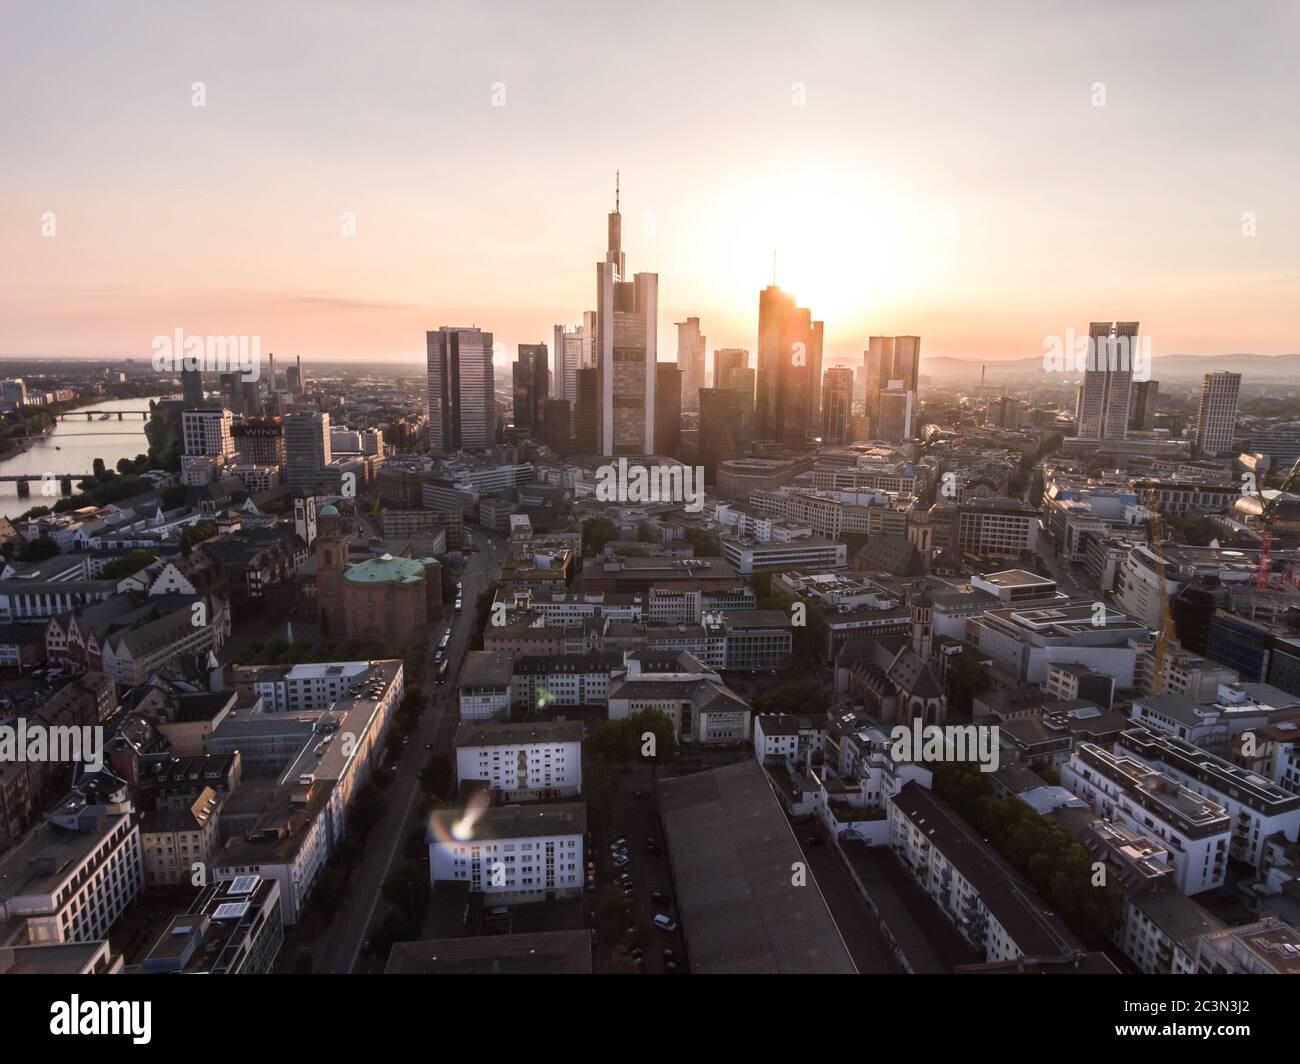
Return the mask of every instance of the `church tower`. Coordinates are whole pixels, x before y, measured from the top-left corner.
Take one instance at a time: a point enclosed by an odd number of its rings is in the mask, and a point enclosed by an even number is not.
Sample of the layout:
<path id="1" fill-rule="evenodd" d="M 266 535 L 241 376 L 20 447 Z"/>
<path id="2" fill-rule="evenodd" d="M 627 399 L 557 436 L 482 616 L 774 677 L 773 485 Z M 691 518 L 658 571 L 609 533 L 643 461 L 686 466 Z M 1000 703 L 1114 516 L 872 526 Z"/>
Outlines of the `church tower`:
<path id="1" fill-rule="evenodd" d="M 317 597 L 318 614 L 337 627 L 336 631 L 342 636 L 340 608 L 342 578 L 346 560 L 346 545 L 343 538 L 340 513 L 334 505 L 326 504 L 317 514 L 317 533 L 315 548 Z"/>
<path id="2" fill-rule="evenodd" d="M 913 597 L 911 609 L 911 622 L 912 634 L 911 647 L 914 653 L 924 661 L 928 661 L 931 655 L 933 628 L 933 603 L 927 590 L 923 586 Z"/>

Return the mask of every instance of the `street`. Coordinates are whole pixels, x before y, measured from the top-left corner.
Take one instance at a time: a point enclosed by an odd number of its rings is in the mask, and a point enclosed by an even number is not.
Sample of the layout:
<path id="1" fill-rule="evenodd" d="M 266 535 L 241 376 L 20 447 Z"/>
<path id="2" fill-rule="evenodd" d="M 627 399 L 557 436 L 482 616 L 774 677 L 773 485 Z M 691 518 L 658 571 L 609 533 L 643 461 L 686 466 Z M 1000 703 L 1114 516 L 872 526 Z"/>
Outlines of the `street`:
<path id="1" fill-rule="evenodd" d="M 455 693 L 456 682 L 475 627 L 475 601 L 480 591 L 492 580 L 505 553 L 505 544 L 467 527 L 466 533 L 480 549 L 468 558 L 459 578 L 463 586 L 463 610 L 457 618 L 448 604 L 431 636 L 438 637 L 450 621 L 453 635 L 447 649 L 448 673 L 444 684 L 434 684 L 432 652 L 426 676 L 417 679 L 406 677 L 406 685 L 422 687 L 431 702 L 400 756 L 394 782 L 387 788 L 385 811 L 367 839 L 365 856 L 353 871 L 350 881 L 348 898 L 328 927 L 312 943 L 300 938 L 293 945 L 312 947 L 314 971 L 346 974 L 358 966 L 362 945 L 378 915 L 382 886 L 409 833 L 415 828 L 416 812 L 425 797 L 417 778 L 431 751 L 450 752 L 458 717 Z M 388 958 L 367 958 L 379 972 Z"/>

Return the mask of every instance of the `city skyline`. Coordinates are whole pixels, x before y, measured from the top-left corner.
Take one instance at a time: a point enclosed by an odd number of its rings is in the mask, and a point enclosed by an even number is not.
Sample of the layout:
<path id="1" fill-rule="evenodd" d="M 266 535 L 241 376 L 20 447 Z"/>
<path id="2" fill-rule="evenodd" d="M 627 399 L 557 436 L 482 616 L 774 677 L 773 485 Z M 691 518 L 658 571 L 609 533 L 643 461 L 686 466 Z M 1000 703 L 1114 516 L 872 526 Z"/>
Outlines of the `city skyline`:
<path id="1" fill-rule="evenodd" d="M 357 54 L 345 42 L 369 17 L 344 5 L 267 28 L 242 6 L 215 16 L 145 5 L 113 15 L 71 4 L 77 15 L 55 53 L 37 42 L 0 73 L 0 82 L 28 105 L 0 118 L 12 155 L 8 201 L 0 222 L 3 354 L 36 357 L 144 357 L 152 337 L 182 327 L 192 333 L 261 335 L 265 348 L 324 362 L 359 357 L 420 361 L 422 334 L 446 324 L 473 324 L 499 338 L 501 367 L 519 343 L 547 342 L 557 321 L 576 325 L 590 301 L 589 255 L 621 169 L 625 235 L 640 268 L 661 276 L 658 333 L 696 316 L 713 346 L 755 348 L 758 291 L 775 280 L 826 323 L 827 365 L 861 354 L 869 335 L 924 334 L 929 355 L 993 361 L 1039 355 L 1043 338 L 1085 324 L 1092 305 L 1147 324 L 1156 353 L 1295 352 L 1298 224 L 1284 175 L 1294 170 L 1295 148 L 1270 134 L 1291 124 L 1296 77 L 1283 48 L 1296 13 L 1268 4 L 1240 29 L 1188 19 L 1172 53 L 1162 4 L 1123 13 L 1124 34 L 1112 32 L 1118 9 L 1064 16 L 1018 9 L 1018 35 L 1004 39 L 974 14 L 835 12 L 835 19 L 798 18 L 799 36 L 775 32 L 794 15 L 752 20 L 672 12 L 636 40 L 590 24 L 588 5 L 568 5 L 555 16 L 504 12 L 494 48 L 478 42 L 473 15 L 394 8 L 372 48 Z M 561 146 L 592 107 L 603 131 L 599 146 L 539 172 L 511 166 L 521 154 Z M 592 43 L 590 65 L 550 78 L 545 56 L 575 31 Z M 147 23 L 193 42 L 173 55 L 142 57 L 134 33 Z M 466 47 L 431 68 L 418 57 L 421 38 L 463 28 Z M 479 165 L 460 169 L 436 166 L 441 142 L 474 153 Z M 902 68 L 889 52 L 920 37 L 931 45 Z M 748 56 L 744 69 L 695 61 L 734 52 Z M 616 116 L 654 106 L 653 118 L 626 128 Z M 858 44 L 866 35 L 877 70 L 863 75 Z M 98 102 L 96 84 L 114 85 L 113 110 Z M 709 167 L 680 168 L 681 154 L 709 159 Z"/>

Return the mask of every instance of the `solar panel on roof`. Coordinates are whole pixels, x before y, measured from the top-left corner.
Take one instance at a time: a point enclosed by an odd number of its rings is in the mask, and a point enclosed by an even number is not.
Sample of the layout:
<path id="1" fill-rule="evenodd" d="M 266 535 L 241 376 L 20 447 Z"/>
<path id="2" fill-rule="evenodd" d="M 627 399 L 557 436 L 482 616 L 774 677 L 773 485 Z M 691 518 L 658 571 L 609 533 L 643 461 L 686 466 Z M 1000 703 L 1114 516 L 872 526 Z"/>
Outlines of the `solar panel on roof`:
<path id="1" fill-rule="evenodd" d="M 229 902 L 220 904 L 213 913 L 213 919 L 240 919 L 247 913 L 250 904 L 247 900 L 235 903 Z"/>
<path id="2" fill-rule="evenodd" d="M 228 895 L 242 895 L 251 894 L 256 888 L 261 878 L 256 875 L 241 875 L 232 880 L 227 892 Z"/>

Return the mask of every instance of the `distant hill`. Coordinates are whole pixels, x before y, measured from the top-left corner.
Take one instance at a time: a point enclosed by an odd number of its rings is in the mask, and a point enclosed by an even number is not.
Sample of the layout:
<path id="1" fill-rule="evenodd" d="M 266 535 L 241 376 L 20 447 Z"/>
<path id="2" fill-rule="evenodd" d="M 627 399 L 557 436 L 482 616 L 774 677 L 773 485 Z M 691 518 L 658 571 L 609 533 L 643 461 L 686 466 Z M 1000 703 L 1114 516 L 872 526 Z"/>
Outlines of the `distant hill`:
<path id="1" fill-rule="evenodd" d="M 1157 379 L 1197 378 L 1210 371 L 1224 370 L 1241 373 L 1253 381 L 1274 379 L 1294 381 L 1300 378 L 1300 354 L 1265 355 L 1238 353 L 1234 354 L 1198 356 L 1181 354 L 1157 355 L 1153 357 L 1152 376 Z M 937 380 L 978 381 L 982 365 L 988 380 L 999 379 L 1024 378 L 1042 371 L 1042 356 L 1009 360 L 983 362 L 944 356 L 927 357 L 922 355 L 920 372 Z"/>

